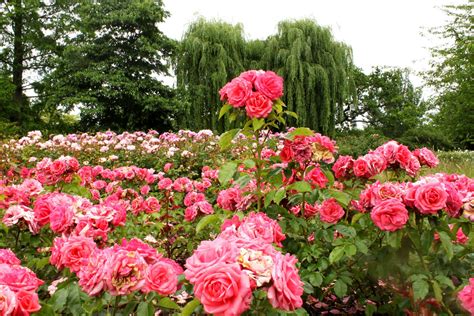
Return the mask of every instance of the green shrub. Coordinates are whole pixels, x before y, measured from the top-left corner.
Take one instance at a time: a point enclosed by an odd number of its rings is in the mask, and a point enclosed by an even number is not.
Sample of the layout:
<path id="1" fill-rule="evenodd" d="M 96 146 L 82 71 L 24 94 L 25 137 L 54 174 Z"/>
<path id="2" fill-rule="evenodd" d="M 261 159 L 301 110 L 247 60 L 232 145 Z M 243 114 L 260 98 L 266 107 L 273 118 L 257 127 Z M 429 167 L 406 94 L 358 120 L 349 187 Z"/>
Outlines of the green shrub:
<path id="1" fill-rule="evenodd" d="M 348 132 L 340 133 L 336 135 L 335 139 L 339 148 L 338 153 L 341 155 L 350 155 L 356 157 L 366 154 L 368 151 L 373 150 L 384 143 L 390 139 L 386 137 L 379 132 L 373 129 L 366 129 L 364 130 L 355 130 Z"/>

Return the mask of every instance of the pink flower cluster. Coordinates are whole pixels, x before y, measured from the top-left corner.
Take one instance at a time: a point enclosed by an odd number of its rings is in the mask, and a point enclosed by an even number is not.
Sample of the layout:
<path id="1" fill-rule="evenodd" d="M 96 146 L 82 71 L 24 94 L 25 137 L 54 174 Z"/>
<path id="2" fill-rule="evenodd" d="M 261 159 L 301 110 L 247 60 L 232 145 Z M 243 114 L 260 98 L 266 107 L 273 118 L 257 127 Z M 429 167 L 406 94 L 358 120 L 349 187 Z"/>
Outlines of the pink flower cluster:
<path id="1" fill-rule="evenodd" d="M 283 95 L 283 79 L 272 71 L 254 70 L 250 70 L 240 74 L 240 75 L 229 82 L 219 91 L 221 100 L 226 100 L 233 108 L 245 107 L 247 115 L 251 118 L 266 118 L 272 110 L 273 101 L 279 98 Z"/>
<path id="2" fill-rule="evenodd" d="M 316 203 L 312 204 L 305 202 L 304 208 L 303 212 L 305 217 L 310 218 L 319 215 L 321 221 L 327 223 L 333 224 L 338 222 L 346 213 L 340 204 L 333 198 L 325 199 L 321 204 Z M 301 205 L 294 205 L 290 210 L 293 214 L 298 215 L 301 211 Z"/>
<path id="3" fill-rule="evenodd" d="M 352 176 L 366 178 L 370 178 L 382 172 L 389 167 L 393 169 L 401 168 L 409 175 L 414 177 L 423 165 L 430 167 L 438 166 L 439 162 L 435 155 L 429 149 L 425 148 L 417 149 L 412 152 L 405 146 L 400 144 L 395 141 L 389 141 L 369 153 L 354 160 L 351 156 L 340 156 L 333 166 L 332 170 L 337 178 L 348 178 Z"/>
<path id="4" fill-rule="evenodd" d="M 206 312 L 216 315 L 239 315 L 249 309 L 251 303 L 253 290 L 259 288 L 266 290 L 269 300 L 273 307 L 289 311 L 294 310 L 302 306 L 303 284 L 299 278 L 296 266 L 297 260 L 294 256 L 288 254 L 284 255 L 279 252 L 273 247 L 271 243 L 279 243 L 284 237 L 278 224 L 262 213 L 252 213 L 241 221 L 237 216 L 224 223 L 221 234 L 212 241 L 203 241 L 186 262 L 184 275 L 194 286 L 194 293 L 203 305 Z"/>
<path id="5" fill-rule="evenodd" d="M 49 158 L 45 158 L 39 162 L 36 166 L 36 179 L 44 185 L 52 185 L 58 183 L 59 181 L 63 181 L 67 183 L 72 181 L 73 176 L 79 169 L 79 163 L 76 158 L 67 156 L 63 156 L 53 161 Z"/>
<path id="6" fill-rule="evenodd" d="M 317 133 L 313 136 L 295 136 L 293 140 L 285 140 L 283 148 L 280 153 L 280 157 L 283 162 L 290 162 L 294 161 L 303 164 L 307 163 L 311 161 L 316 162 L 322 161 L 326 163 L 330 163 L 334 162 L 334 155 L 337 151 L 337 147 L 335 142 L 328 137 Z"/>
<path id="7" fill-rule="evenodd" d="M 44 283 L 42 280 L 38 279 L 35 273 L 29 269 L 20 265 L 20 261 L 10 249 L 0 249 L 0 315 L 11 315 L 18 316 L 29 315 L 40 310 L 41 308 L 37 292 L 38 288 Z"/>
<path id="8" fill-rule="evenodd" d="M 472 315 L 474 315 L 474 278 L 470 278 L 469 280 L 469 284 L 464 287 L 458 294 L 458 298 L 460 301 L 462 306 Z"/>
<path id="9" fill-rule="evenodd" d="M 402 228 L 408 220 L 408 209 L 412 209 L 424 215 L 436 215 L 443 209 L 450 217 L 460 217 L 463 206 L 463 202 L 471 197 L 474 191 L 474 181 L 464 176 L 437 174 L 436 175 L 423 177 L 419 181 L 412 183 L 395 183 L 391 182 L 381 183 L 378 181 L 367 187 L 360 195 L 359 201 L 352 201 L 352 205 L 358 210 L 362 212 L 370 211 L 372 220 L 380 229 L 384 230 L 393 231 Z"/>
<path id="10" fill-rule="evenodd" d="M 178 283 L 178 275 L 183 273 L 183 269 L 174 261 L 163 257 L 152 247 L 136 238 L 129 241 L 124 239 L 121 245 L 116 245 L 103 249 L 99 249 L 92 238 L 77 236 L 62 236 L 54 240 L 50 262 L 59 269 L 68 268 L 78 276 L 81 288 L 89 295 L 94 296 L 106 291 L 115 296 L 120 295 L 127 295 L 137 290 L 147 293 L 154 291 L 161 295 L 171 295 L 177 291 Z"/>

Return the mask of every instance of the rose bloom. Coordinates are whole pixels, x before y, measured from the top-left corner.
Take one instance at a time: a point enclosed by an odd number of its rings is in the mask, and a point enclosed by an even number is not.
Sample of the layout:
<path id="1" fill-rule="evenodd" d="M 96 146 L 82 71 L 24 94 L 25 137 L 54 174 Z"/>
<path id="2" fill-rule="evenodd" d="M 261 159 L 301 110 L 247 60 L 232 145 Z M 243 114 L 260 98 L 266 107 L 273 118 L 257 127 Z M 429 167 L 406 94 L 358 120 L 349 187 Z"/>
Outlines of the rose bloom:
<path id="1" fill-rule="evenodd" d="M 285 235 L 281 232 L 281 228 L 278 223 L 274 220 L 269 218 L 266 214 L 262 213 L 253 213 L 253 212 L 243 219 L 243 220 L 237 231 L 238 232 L 238 236 L 247 239 L 261 239 L 266 242 L 270 244 L 274 242 L 279 246 L 282 247 L 281 241 L 285 239 Z"/>
<path id="2" fill-rule="evenodd" d="M 137 238 L 132 238 L 129 242 L 124 237 L 121 244 L 119 248 L 129 251 L 135 251 L 139 253 L 143 257 L 147 264 L 152 264 L 157 261 L 162 259 L 162 255 L 154 248 L 146 243 Z"/>
<path id="3" fill-rule="evenodd" d="M 173 266 L 166 262 L 162 261 L 158 261 L 153 264 L 148 266 L 145 273 L 145 284 L 141 290 L 145 293 L 150 293 L 148 292 L 154 291 L 163 296 L 169 295 L 175 293 L 177 290 L 178 280 L 176 272 Z"/>
<path id="4" fill-rule="evenodd" d="M 308 203 L 305 203 L 304 210 L 304 216 L 308 218 L 315 216 L 319 211 L 320 206 L 317 204 L 312 205 Z"/>
<path id="5" fill-rule="evenodd" d="M 52 209 L 50 216 L 50 227 L 53 232 L 57 233 L 61 233 L 67 231 L 73 224 L 75 214 L 73 210 L 70 205 L 58 205 Z"/>
<path id="6" fill-rule="evenodd" d="M 371 218 L 374 223 L 378 227 L 382 230 L 387 231 L 395 231 L 403 227 L 407 222 L 409 217 L 408 212 L 404 204 L 399 200 L 395 198 L 390 198 L 392 199 L 385 200 L 376 205 L 371 212 Z"/>
<path id="7" fill-rule="evenodd" d="M 16 293 L 17 305 L 14 314 L 17 315 L 28 315 L 35 312 L 40 311 L 41 307 L 39 303 L 39 299 L 37 293 L 29 291 L 20 290 L 20 291 Z"/>
<path id="8" fill-rule="evenodd" d="M 268 298 L 272 306 L 276 308 L 288 311 L 292 311 L 302 306 L 303 302 L 301 298 L 303 291 L 303 283 L 300 279 L 296 266 L 297 258 L 289 254 L 283 256 L 281 253 L 277 252 L 274 257 L 274 266 L 272 272 L 273 285 L 268 290 Z"/>
<path id="9" fill-rule="evenodd" d="M 92 253 L 94 253 L 97 249 L 96 243 L 90 238 L 79 236 L 71 236 L 67 237 L 58 237 L 53 241 L 52 254 L 49 261 L 58 268 L 67 267 L 73 272 L 78 272 L 87 261 Z"/>
<path id="10" fill-rule="evenodd" d="M 395 164 L 396 162 L 396 154 L 400 145 L 395 141 L 392 140 L 387 142 L 381 146 L 380 146 L 374 151 L 380 154 L 384 157 L 388 164 Z"/>
<path id="11" fill-rule="evenodd" d="M 283 95 L 283 78 L 271 71 L 266 71 L 266 72 L 257 76 L 255 80 L 255 86 L 257 90 L 272 100 L 275 100 Z"/>
<path id="12" fill-rule="evenodd" d="M 0 284 L 7 285 L 12 291 L 17 292 L 21 290 L 30 291 L 37 291 L 39 287 L 44 283 L 42 280 L 38 279 L 35 273 L 26 267 L 9 265 L 7 264 L 0 264 Z"/>
<path id="13" fill-rule="evenodd" d="M 370 177 L 369 170 L 369 166 L 367 162 L 363 157 L 359 157 L 358 159 L 354 161 L 353 166 L 353 171 L 355 176 L 360 177 L 364 177 L 368 178 Z"/>
<path id="14" fill-rule="evenodd" d="M 447 206 L 446 205 L 448 195 L 439 182 L 435 182 L 433 183 L 427 183 L 422 185 L 417 188 L 415 195 L 414 206 L 423 214 L 436 214 L 440 210 Z"/>
<path id="15" fill-rule="evenodd" d="M 107 262 L 106 269 L 105 280 L 107 288 L 111 295 L 115 296 L 122 295 L 127 295 L 137 290 L 141 289 L 145 282 L 144 276 L 147 264 L 141 255 L 135 251 L 129 251 L 121 249 L 117 249 L 112 255 Z"/>
<path id="16" fill-rule="evenodd" d="M 308 172 L 305 176 L 305 181 L 309 182 L 311 185 L 313 189 L 317 187 L 320 188 L 325 188 L 328 181 L 327 177 L 325 175 L 322 171 L 319 166 L 316 166 Z"/>
<path id="17" fill-rule="evenodd" d="M 219 192 L 217 199 L 217 203 L 219 207 L 225 210 L 232 211 L 233 211 L 237 210 L 237 206 L 242 200 L 243 199 L 242 192 L 243 191 L 238 188 L 228 188 L 230 189 L 223 190 Z"/>
<path id="18" fill-rule="evenodd" d="M 272 106 L 273 104 L 271 100 L 267 97 L 259 92 L 253 92 L 251 96 L 247 99 L 246 104 L 246 111 L 247 115 L 251 118 L 265 118 L 269 115 L 272 110 Z"/>
<path id="19" fill-rule="evenodd" d="M 325 200 L 321 205 L 319 212 L 321 221 L 328 223 L 337 223 L 345 214 L 344 210 L 333 197 L 329 199 Z"/>
<path id="20" fill-rule="evenodd" d="M 1 316 L 12 315 L 14 309 L 16 308 L 17 304 L 17 299 L 15 294 L 8 286 L 4 285 L 0 285 L 0 314 Z"/>
<path id="21" fill-rule="evenodd" d="M 474 315 L 474 278 L 470 278 L 469 280 L 469 284 L 464 287 L 458 294 L 458 298 L 460 301 L 463 308 L 467 310 L 472 315 Z"/>
<path id="22" fill-rule="evenodd" d="M 94 296 L 101 293 L 105 286 L 106 268 L 108 257 L 112 255 L 109 248 L 109 252 L 105 251 L 99 250 L 92 254 L 89 258 L 86 265 L 82 266 L 80 270 L 77 274 L 79 281 L 78 283 L 82 290 L 90 296 Z"/>
<path id="23" fill-rule="evenodd" d="M 59 176 L 66 172 L 67 168 L 67 165 L 65 161 L 61 160 L 57 159 L 59 160 L 55 160 L 50 166 L 50 172 L 55 175 L 58 176 Z"/>
<path id="24" fill-rule="evenodd" d="M 285 140 L 284 146 L 280 153 L 280 155 L 281 161 L 286 162 L 291 162 L 294 156 L 291 146 L 291 141 L 287 140 Z"/>
<path id="25" fill-rule="evenodd" d="M 252 296 L 249 277 L 246 273 L 241 270 L 239 264 L 235 263 L 231 264 L 220 262 L 210 267 L 195 280 L 194 289 L 194 294 L 202 304 L 206 312 L 210 314 L 217 315 L 230 316 L 239 315 L 245 311 L 250 307 Z"/>
<path id="26" fill-rule="evenodd" d="M 10 249 L 0 249 L 0 264 L 3 263 L 13 265 L 19 265 L 22 263 Z"/>
<path id="27" fill-rule="evenodd" d="M 337 160 L 333 166 L 332 169 L 334 173 L 336 178 L 340 179 L 341 178 L 346 178 L 350 176 L 353 167 L 354 161 L 352 157 L 350 156 L 339 156 Z"/>
<path id="28" fill-rule="evenodd" d="M 410 158 L 412 155 L 412 154 L 408 147 L 404 145 L 399 145 L 399 146 L 395 155 L 396 161 L 401 165 L 408 165 Z"/>
<path id="29" fill-rule="evenodd" d="M 436 167 L 439 163 L 439 161 L 435 154 L 430 150 L 424 147 L 420 149 L 416 149 L 413 153 L 418 159 L 421 165 L 425 165 L 431 168 L 432 168 Z"/>
<path id="30" fill-rule="evenodd" d="M 220 92 L 221 94 L 221 101 L 223 98 L 227 98 L 229 104 L 234 107 L 240 107 L 244 106 L 246 101 L 252 94 L 252 83 L 241 77 L 237 77 L 223 87 Z"/>

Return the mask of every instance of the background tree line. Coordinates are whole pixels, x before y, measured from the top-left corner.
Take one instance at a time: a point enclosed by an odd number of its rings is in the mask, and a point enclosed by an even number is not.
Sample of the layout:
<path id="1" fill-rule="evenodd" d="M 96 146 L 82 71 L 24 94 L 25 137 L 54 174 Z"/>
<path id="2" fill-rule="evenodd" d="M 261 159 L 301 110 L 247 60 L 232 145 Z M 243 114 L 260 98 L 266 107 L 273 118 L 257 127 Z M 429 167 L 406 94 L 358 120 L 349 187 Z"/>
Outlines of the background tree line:
<path id="1" fill-rule="evenodd" d="M 446 45 L 433 50 L 433 64 L 425 79 L 438 92 L 433 98 L 423 101 L 420 89 L 413 86 L 407 69 L 377 67 L 370 73 L 365 73 L 353 64 L 351 47 L 335 40 L 330 30 L 309 19 L 279 22 L 277 33 L 264 40 L 247 40 L 242 25 L 233 25 L 220 21 L 197 20 L 190 25 L 180 41 L 174 41 L 161 32 L 157 26 L 169 16 L 160 0 L 5 0 L 0 3 L 0 135 L 19 133 L 35 128 L 55 133 L 77 130 L 142 130 L 152 128 L 160 131 L 183 128 L 196 130 L 206 128 L 221 132 L 229 127 L 216 116 L 220 103 L 218 91 L 225 83 L 246 69 L 268 69 L 276 72 L 285 79 L 284 102 L 300 117 L 289 124 L 306 126 L 328 135 L 355 135 L 363 139 L 370 134 L 441 148 L 451 146 L 472 148 L 473 91 L 472 86 L 472 4 L 445 7 L 452 22 L 431 32 L 436 36 L 448 39 Z M 177 85 L 172 87 L 162 83 L 164 76 L 176 75 Z"/>

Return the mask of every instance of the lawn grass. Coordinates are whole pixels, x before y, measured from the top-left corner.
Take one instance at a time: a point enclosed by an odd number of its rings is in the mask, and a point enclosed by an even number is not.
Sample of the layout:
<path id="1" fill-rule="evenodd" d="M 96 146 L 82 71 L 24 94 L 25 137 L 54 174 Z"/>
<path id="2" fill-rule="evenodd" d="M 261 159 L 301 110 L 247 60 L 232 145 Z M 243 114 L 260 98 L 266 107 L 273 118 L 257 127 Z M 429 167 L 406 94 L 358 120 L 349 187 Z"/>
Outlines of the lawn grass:
<path id="1" fill-rule="evenodd" d="M 430 169 L 425 169 L 423 173 L 425 174 L 432 173 L 442 172 L 450 174 L 455 173 L 460 174 L 464 174 L 472 179 L 474 176 L 474 151 L 452 151 L 448 152 L 438 152 L 436 153 L 441 163 L 436 168 Z"/>

